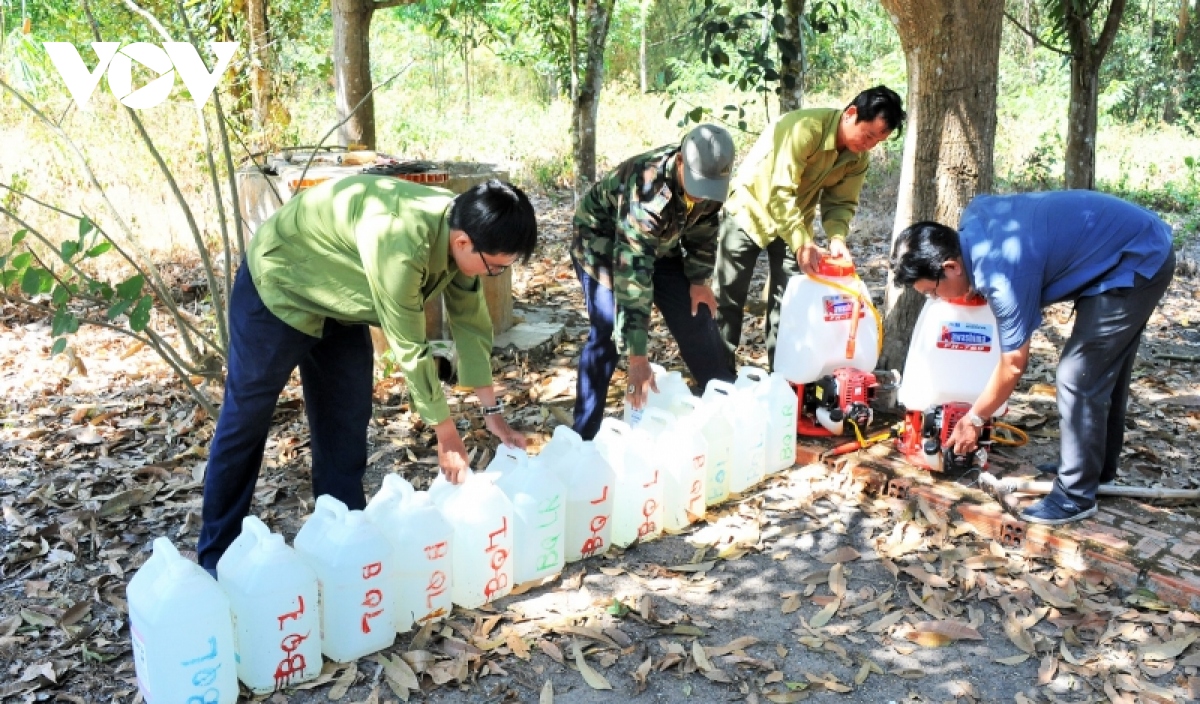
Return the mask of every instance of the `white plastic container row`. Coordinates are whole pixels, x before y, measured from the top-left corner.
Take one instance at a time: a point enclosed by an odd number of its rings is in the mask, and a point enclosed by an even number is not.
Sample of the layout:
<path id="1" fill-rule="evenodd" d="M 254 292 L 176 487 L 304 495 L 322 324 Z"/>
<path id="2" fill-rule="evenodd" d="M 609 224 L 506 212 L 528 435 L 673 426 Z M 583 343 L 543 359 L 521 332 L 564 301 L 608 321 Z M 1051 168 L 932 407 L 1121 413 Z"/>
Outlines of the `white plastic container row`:
<path id="1" fill-rule="evenodd" d="M 428 492 L 418 492 L 399 475 L 390 475 L 364 511 L 352 511 L 331 496 L 321 496 L 291 548 L 257 518 L 247 517 L 242 533 L 218 563 L 219 584 L 194 563 L 182 558 L 166 538 L 155 540 L 154 553 L 128 586 L 138 684 L 147 702 L 200 699 L 217 704 L 237 701 L 237 677 L 257 694 L 307 681 L 321 672 L 321 654 L 344 663 L 390 646 L 396 633 L 446 616 L 454 603 L 471 609 L 507 594 L 515 584 L 551 576 L 568 563 L 684 527 L 735 490 L 744 490 L 783 465 L 786 455 L 783 427 L 796 405 L 780 389 L 791 390 L 759 370 L 742 369 L 736 386 L 713 381 L 702 399 L 679 393 L 663 404 L 644 409 L 637 428 L 608 418 L 595 442 L 585 441 L 563 425 L 537 457 L 504 447 L 485 472 L 471 474 L 457 487 L 439 477 Z"/>

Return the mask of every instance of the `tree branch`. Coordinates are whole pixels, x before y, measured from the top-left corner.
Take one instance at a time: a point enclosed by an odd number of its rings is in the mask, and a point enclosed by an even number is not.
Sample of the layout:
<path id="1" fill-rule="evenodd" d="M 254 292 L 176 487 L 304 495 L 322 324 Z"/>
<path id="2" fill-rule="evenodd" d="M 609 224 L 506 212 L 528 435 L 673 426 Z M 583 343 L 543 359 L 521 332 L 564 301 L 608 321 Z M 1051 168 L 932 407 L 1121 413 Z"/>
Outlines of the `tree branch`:
<path id="1" fill-rule="evenodd" d="M 372 8 L 373 10 L 384 9 L 405 5 L 415 4 L 418 0 L 380 0 L 373 3 Z"/>
<path id="2" fill-rule="evenodd" d="M 1066 57 L 1073 55 L 1068 51 L 1051 45 L 1029 29 L 1023 25 L 1005 10 L 1004 16 L 1020 31 L 1029 37 L 1038 45 Z"/>
<path id="3" fill-rule="evenodd" d="M 1096 50 L 1101 57 L 1107 53 L 1114 41 L 1126 6 L 1126 0 L 1112 0 L 1105 23 L 1100 35 L 1095 44 Z"/>

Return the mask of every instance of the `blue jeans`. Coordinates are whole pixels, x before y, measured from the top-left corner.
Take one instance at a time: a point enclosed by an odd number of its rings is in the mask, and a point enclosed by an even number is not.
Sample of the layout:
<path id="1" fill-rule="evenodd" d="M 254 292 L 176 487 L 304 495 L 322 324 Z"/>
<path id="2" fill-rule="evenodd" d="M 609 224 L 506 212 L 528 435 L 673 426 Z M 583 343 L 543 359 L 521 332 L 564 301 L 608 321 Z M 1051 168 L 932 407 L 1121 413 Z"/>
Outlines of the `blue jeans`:
<path id="1" fill-rule="evenodd" d="M 656 260 L 652 281 L 654 301 L 679 347 L 682 356 L 697 384 L 702 389 L 712 378 L 732 382 L 736 378 L 728 351 L 719 333 L 711 311 L 704 304 L 694 317 L 691 312 L 690 283 L 684 273 L 682 257 L 669 257 Z M 589 276 L 573 258 L 576 273 L 582 285 L 590 324 L 589 338 L 581 353 L 577 384 L 577 395 L 574 416 L 574 429 L 586 440 L 592 439 L 598 431 L 603 417 L 609 386 L 618 361 L 617 347 L 613 338 L 615 311 L 615 298 L 612 291 Z"/>
<path id="2" fill-rule="evenodd" d="M 229 304 L 230 340 L 224 398 L 212 443 L 205 477 L 201 530 L 197 548 L 200 565 L 214 569 L 222 554 L 240 533 L 242 520 L 249 512 L 276 404 L 294 369 L 299 366 L 311 439 L 313 497 L 329 493 L 354 510 L 366 506 L 362 482 L 367 456 L 367 428 L 372 414 L 373 352 L 367 325 L 345 324 L 326 319 L 322 337 L 312 337 L 284 323 L 264 305 L 244 262 L 237 273 Z"/>

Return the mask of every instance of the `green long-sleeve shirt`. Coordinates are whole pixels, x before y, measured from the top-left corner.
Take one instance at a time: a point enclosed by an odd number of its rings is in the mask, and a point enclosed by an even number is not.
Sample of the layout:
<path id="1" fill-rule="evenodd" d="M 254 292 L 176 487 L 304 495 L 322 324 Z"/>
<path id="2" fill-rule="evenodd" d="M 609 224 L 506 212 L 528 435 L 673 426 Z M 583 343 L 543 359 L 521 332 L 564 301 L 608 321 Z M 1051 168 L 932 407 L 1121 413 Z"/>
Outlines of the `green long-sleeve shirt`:
<path id="1" fill-rule="evenodd" d="M 574 218 L 575 234 L 571 250 L 574 257 L 589 276 L 613 291 L 616 308 L 614 327 L 618 344 L 630 355 L 642 356 L 647 353 L 649 324 L 653 302 L 653 275 L 656 260 L 668 257 L 683 257 L 683 268 L 688 280 L 695 284 L 702 283 L 711 276 L 715 263 L 721 202 L 701 201 L 689 209 L 678 184 L 677 161 L 679 145 L 667 145 L 628 159 L 594 185 L 580 202 Z"/>
<path id="2" fill-rule="evenodd" d="M 290 200 L 258 229 L 246 252 L 250 272 L 264 304 L 285 323 L 309 335 L 320 337 L 326 318 L 381 327 L 404 374 L 414 408 L 426 422 L 437 424 L 450 415 L 426 338 L 424 304 L 441 293 L 457 351 L 459 383 L 470 388 L 491 385 L 492 328 L 480 279 L 460 272 L 449 252 L 448 212 L 454 196 L 451 192 L 387 177 L 363 175 L 322 183 Z"/>
<path id="3" fill-rule="evenodd" d="M 837 126 L 843 111 L 836 109 L 808 109 L 787 113 L 768 126 L 740 165 L 731 185 L 731 194 L 724 208 L 764 248 L 776 237 L 783 239 L 794 251 L 814 238 L 812 226 L 818 202 L 821 207 L 823 228 L 830 238 L 845 238 L 859 203 L 859 197 L 869 162 L 868 153 L 839 152 L 836 145 Z"/>

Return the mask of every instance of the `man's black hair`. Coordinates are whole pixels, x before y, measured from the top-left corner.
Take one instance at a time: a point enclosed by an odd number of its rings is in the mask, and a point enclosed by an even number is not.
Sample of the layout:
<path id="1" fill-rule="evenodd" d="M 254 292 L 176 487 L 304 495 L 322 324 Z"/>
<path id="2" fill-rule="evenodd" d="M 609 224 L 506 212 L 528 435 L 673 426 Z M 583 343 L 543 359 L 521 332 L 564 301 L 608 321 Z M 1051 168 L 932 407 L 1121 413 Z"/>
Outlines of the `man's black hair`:
<path id="1" fill-rule="evenodd" d="M 890 265 L 895 284 L 899 286 L 912 286 L 918 279 L 938 280 L 942 278 L 944 262 L 954 259 L 961 259 L 962 253 L 958 233 L 953 229 L 936 222 L 924 221 L 913 224 L 901 232 L 894 241 Z"/>
<path id="2" fill-rule="evenodd" d="M 871 122 L 881 115 L 889 130 L 894 132 L 896 136 L 902 134 L 906 114 L 903 109 L 901 99 L 897 93 L 882 84 L 863 91 L 848 105 L 847 109 L 852 106 L 856 108 L 856 122 Z"/>
<path id="3" fill-rule="evenodd" d="M 537 241 L 537 224 L 533 206 L 524 192 L 515 186 L 494 179 L 475 186 L 455 198 L 449 214 L 449 226 L 451 230 L 461 230 L 467 234 L 479 253 L 493 255 L 515 255 L 526 262 L 534 252 Z"/>

